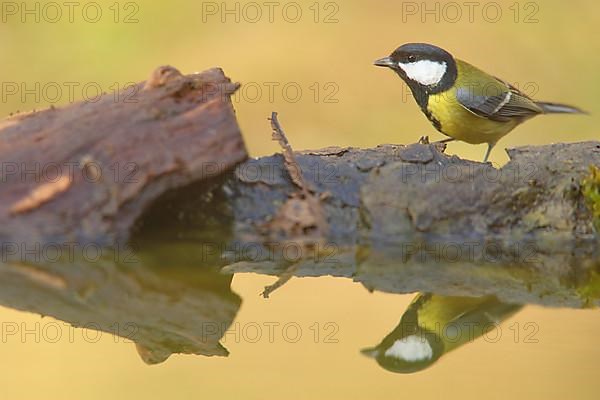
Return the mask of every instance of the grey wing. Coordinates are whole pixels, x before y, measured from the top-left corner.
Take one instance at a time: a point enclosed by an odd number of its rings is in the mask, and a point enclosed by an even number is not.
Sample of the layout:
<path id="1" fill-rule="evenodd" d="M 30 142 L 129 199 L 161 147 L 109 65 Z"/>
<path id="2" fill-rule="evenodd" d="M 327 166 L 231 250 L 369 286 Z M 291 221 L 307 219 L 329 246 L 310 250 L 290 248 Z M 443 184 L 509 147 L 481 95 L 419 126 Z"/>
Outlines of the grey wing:
<path id="1" fill-rule="evenodd" d="M 473 326 L 477 329 L 496 326 L 501 322 L 518 311 L 523 308 L 523 305 L 504 303 L 494 298 L 490 298 L 489 300 L 471 309 L 466 310 L 451 321 L 450 323 L 459 326 Z"/>
<path id="2" fill-rule="evenodd" d="M 464 107 L 475 114 L 482 117 L 501 122 L 505 122 L 514 119 L 526 119 L 544 112 L 536 103 L 513 86 L 506 84 L 507 90 L 495 95 L 484 95 L 480 94 L 468 87 L 459 88 L 456 95 L 459 102 Z"/>

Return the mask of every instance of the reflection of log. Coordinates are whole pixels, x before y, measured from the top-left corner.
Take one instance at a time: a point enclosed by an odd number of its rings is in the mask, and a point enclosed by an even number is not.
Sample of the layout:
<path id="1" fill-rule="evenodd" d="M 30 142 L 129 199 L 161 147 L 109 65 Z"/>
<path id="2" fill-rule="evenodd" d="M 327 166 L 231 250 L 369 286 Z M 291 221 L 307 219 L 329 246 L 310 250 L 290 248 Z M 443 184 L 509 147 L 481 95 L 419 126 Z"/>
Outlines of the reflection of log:
<path id="1" fill-rule="evenodd" d="M 141 356 L 148 363 L 162 362 L 172 353 L 182 353 L 225 356 L 229 353 L 218 343 L 235 316 L 241 301 L 229 288 L 231 278 L 218 273 L 196 268 L 183 268 L 176 263 L 154 268 L 148 263 L 118 267 L 107 261 L 76 265 L 46 266 L 35 266 L 20 264 L 0 264 L 0 305 L 54 317 L 78 327 L 108 332 L 131 340 L 136 343 Z"/>
<path id="2" fill-rule="evenodd" d="M 96 102 L 75 104 L 63 109 L 52 109 L 7 119 L 0 124 L 0 239 L 27 243 L 73 240 L 112 244 L 116 240 L 125 238 L 132 223 L 152 200 L 169 188 L 181 186 L 231 167 L 246 158 L 246 153 L 229 98 L 238 86 L 225 77 L 220 69 L 214 69 L 195 75 L 183 76 L 172 67 L 161 67 L 155 71 L 147 82 L 115 94 L 106 94 Z"/>

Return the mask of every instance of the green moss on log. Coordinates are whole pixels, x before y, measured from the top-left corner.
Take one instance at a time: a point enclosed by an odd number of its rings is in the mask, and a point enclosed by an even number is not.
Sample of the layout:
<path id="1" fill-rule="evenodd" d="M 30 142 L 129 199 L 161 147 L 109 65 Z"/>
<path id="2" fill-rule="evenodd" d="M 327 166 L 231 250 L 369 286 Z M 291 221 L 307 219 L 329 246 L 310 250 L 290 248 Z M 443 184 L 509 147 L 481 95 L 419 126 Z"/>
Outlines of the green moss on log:
<path id="1" fill-rule="evenodd" d="M 584 179 L 582 187 L 583 193 L 584 196 L 592 214 L 596 230 L 600 232 L 600 168 L 593 165 L 590 168 L 590 174 Z"/>

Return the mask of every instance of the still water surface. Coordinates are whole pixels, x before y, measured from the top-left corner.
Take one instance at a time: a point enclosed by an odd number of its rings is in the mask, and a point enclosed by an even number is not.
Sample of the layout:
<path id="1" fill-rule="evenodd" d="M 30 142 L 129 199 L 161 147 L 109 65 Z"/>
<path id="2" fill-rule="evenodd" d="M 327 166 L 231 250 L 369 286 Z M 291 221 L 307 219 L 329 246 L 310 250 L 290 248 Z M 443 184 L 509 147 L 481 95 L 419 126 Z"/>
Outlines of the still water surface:
<path id="1" fill-rule="evenodd" d="M 292 280 L 266 300 L 258 295 L 265 285 L 273 283 L 274 278 L 251 274 L 238 274 L 232 280 L 231 291 L 241 297 L 242 303 L 221 341 L 230 356 L 175 355 L 156 365 L 145 364 L 130 340 L 91 329 L 73 328 L 59 320 L 6 308 L 1 308 L 3 368 L 0 380 L 4 398 L 130 398 L 162 398 L 176 394 L 175 398 L 248 398 L 252 399 L 365 398 L 387 399 L 402 396 L 419 396 L 425 398 L 524 398 L 547 399 L 561 398 L 594 399 L 600 386 L 597 377 L 597 359 L 600 355 L 596 340 L 600 327 L 600 315 L 597 311 L 531 306 L 504 308 L 491 301 L 468 300 L 467 308 L 478 318 L 505 318 L 493 331 L 453 349 L 423 371 L 410 374 L 392 373 L 364 354 L 364 350 L 376 346 L 395 330 L 416 296 L 370 292 L 350 279 L 323 277 Z M 155 319 L 150 318 L 159 337 L 160 321 L 164 318 L 166 328 L 199 340 L 203 329 L 208 329 L 207 338 L 215 326 L 208 324 L 194 326 L 192 321 L 175 322 L 169 312 L 178 313 L 202 296 L 203 286 L 193 283 L 187 288 L 180 286 L 193 300 L 172 298 L 172 309 L 157 309 Z M 465 299 L 432 296 L 429 300 L 456 307 Z M 125 317 L 115 316 L 115 329 L 125 329 Z M 456 337 L 456 331 L 446 330 L 446 341 Z M 234 296 L 221 296 L 236 305 L 238 299 Z"/>

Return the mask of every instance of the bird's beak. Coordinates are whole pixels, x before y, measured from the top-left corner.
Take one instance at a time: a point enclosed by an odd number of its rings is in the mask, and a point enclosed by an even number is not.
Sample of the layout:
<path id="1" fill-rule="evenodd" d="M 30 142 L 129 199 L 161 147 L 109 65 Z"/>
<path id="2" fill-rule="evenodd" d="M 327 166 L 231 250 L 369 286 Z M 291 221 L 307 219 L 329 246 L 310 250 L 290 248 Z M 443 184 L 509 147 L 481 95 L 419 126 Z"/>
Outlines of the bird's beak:
<path id="1" fill-rule="evenodd" d="M 378 350 L 375 348 L 366 348 L 361 350 L 361 354 L 370 358 L 376 358 L 378 354 Z"/>
<path id="2" fill-rule="evenodd" d="M 395 64 L 393 60 L 389 57 L 385 57 L 377 60 L 374 63 L 374 65 L 382 67 L 391 67 L 395 66 Z"/>

